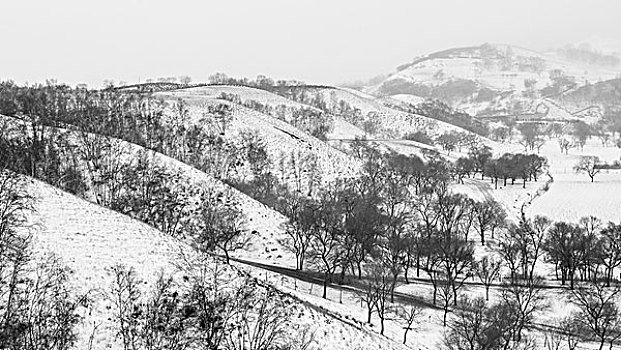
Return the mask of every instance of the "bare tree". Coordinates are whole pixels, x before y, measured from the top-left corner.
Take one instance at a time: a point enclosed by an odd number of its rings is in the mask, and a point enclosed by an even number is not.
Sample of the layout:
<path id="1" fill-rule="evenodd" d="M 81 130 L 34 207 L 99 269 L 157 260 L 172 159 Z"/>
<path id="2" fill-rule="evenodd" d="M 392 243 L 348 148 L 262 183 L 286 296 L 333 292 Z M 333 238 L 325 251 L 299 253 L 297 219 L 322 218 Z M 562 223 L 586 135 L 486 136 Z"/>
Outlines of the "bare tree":
<path id="1" fill-rule="evenodd" d="M 469 243 L 459 239 L 449 240 L 444 239 L 439 244 L 438 249 L 440 261 L 439 266 L 441 270 L 452 290 L 453 305 L 457 306 L 458 295 L 460 290 L 463 286 L 467 278 L 471 276 L 474 259 L 474 253 L 473 246 Z"/>
<path id="2" fill-rule="evenodd" d="M 513 284 L 504 288 L 501 296 L 502 302 L 510 308 L 515 319 L 512 326 L 513 334 L 513 340 L 519 342 L 522 340 L 522 333 L 524 329 L 532 326 L 536 313 L 544 310 L 547 306 L 545 297 L 540 286 L 542 280 L 538 278 L 534 281 L 526 285 Z"/>
<path id="3" fill-rule="evenodd" d="M 314 211 L 315 219 L 311 235 L 312 239 L 309 253 L 312 263 L 322 271 L 324 275 L 323 288 L 323 298 L 327 298 L 327 287 L 331 282 L 336 269 L 341 264 L 343 256 L 343 251 L 341 247 L 341 238 L 343 220 L 341 204 L 341 193 L 337 186 L 322 193 L 322 197 L 318 206 Z"/>
<path id="4" fill-rule="evenodd" d="M 182 77 L 181 75 L 178 79 L 179 82 L 184 85 L 188 85 L 190 84 L 192 80 L 190 76 L 184 75 Z"/>
<path id="5" fill-rule="evenodd" d="M 372 314 L 374 313 L 377 302 L 378 295 L 377 291 L 377 287 L 373 279 L 368 279 L 363 281 L 362 282 L 362 286 L 356 290 L 356 297 L 360 302 L 366 306 L 367 310 L 367 320 L 366 322 L 370 324 L 372 320 Z M 373 264 L 370 268 L 375 268 Z M 371 272 L 370 275 L 374 275 Z"/>
<path id="6" fill-rule="evenodd" d="M 563 137 L 558 140 L 559 146 L 562 154 L 563 152 L 567 155 L 570 148 L 572 148 L 576 146 L 570 141 Z"/>
<path id="7" fill-rule="evenodd" d="M 290 317 L 290 312 L 281 296 L 274 290 L 270 288 L 260 287 L 248 279 L 240 289 L 233 295 L 234 299 L 235 311 L 230 320 L 231 324 L 225 343 L 225 350 L 259 350 L 275 348 L 285 343 Z"/>
<path id="8" fill-rule="evenodd" d="M 489 290 L 491 285 L 493 281 L 497 279 L 500 273 L 501 265 L 502 267 L 501 261 L 494 259 L 493 257 L 485 256 L 480 261 L 475 261 L 474 266 L 474 271 L 479 280 L 484 284 L 486 293 L 486 300 L 489 300 Z"/>
<path id="9" fill-rule="evenodd" d="M 403 322 L 404 336 L 403 340 L 403 344 L 406 344 L 407 340 L 407 335 L 410 330 L 414 330 L 413 325 L 416 320 L 421 316 L 422 312 L 422 307 L 414 304 L 408 305 L 403 305 L 397 308 L 395 312 L 398 318 Z"/>
<path id="10" fill-rule="evenodd" d="M 512 284 L 517 283 L 519 278 L 518 273 L 521 261 L 520 248 L 514 236 L 510 233 L 514 232 L 510 229 L 503 234 L 499 242 L 499 253 L 501 258 L 505 265 L 510 271 L 510 280 Z"/>
<path id="11" fill-rule="evenodd" d="M 514 226 L 510 229 L 510 233 L 514 238 L 520 252 L 523 278 L 529 283 L 533 281 L 535 276 L 534 274 L 536 265 L 543 253 L 543 245 L 547 230 L 551 225 L 551 220 L 546 217 L 541 216 L 537 216 L 532 220 L 523 218 L 518 227 Z"/>
<path id="12" fill-rule="evenodd" d="M 564 344 L 568 350 L 575 350 L 577 347 L 579 342 L 580 332 L 579 326 L 574 317 L 570 316 L 553 320 L 553 328 L 548 330 L 544 331 L 544 343 L 543 345 L 546 350 L 562 350 Z"/>
<path id="13" fill-rule="evenodd" d="M 580 311 L 576 315 L 576 320 L 581 326 L 585 330 L 595 339 L 599 341 L 599 350 L 602 350 L 607 341 L 610 345 L 610 349 L 612 350 L 614 341 L 621 337 L 621 313 L 618 306 L 619 296 L 621 290 L 617 285 L 613 288 L 607 288 L 598 284 L 594 284 L 588 287 L 578 287 L 570 291 L 570 299 L 578 305 Z"/>
<path id="14" fill-rule="evenodd" d="M 499 228 L 504 226 L 504 224 L 506 217 L 506 213 L 500 204 L 494 200 L 489 199 L 483 202 L 475 202 L 473 206 L 474 212 L 476 213 L 475 218 L 475 227 L 479 233 L 481 238 L 481 244 L 485 246 L 485 235 L 489 229 L 491 233 L 492 239 L 494 236 L 494 231 Z"/>
<path id="15" fill-rule="evenodd" d="M 467 298 L 463 298 L 460 302 L 462 308 L 455 311 L 455 315 L 447 325 L 448 327 L 443 340 L 443 348 L 450 350 L 460 350 L 465 349 L 469 350 L 492 349 L 499 349 L 499 339 L 501 335 L 497 332 L 493 332 L 493 325 L 488 318 L 488 312 L 486 302 L 481 298 L 471 300 Z"/>
<path id="16" fill-rule="evenodd" d="M 578 173 L 583 172 L 587 174 L 590 178 L 592 183 L 594 182 L 594 178 L 596 174 L 598 174 L 601 170 L 601 162 L 598 156 L 582 156 L 577 164 L 572 168 Z"/>
<path id="17" fill-rule="evenodd" d="M 239 287 L 239 282 L 230 273 L 229 266 L 205 254 L 186 254 L 181 250 L 178 261 L 178 269 L 183 272 L 185 277 L 182 291 L 185 309 L 188 313 L 189 321 L 186 325 L 189 335 L 198 349 L 205 350 L 219 349 L 224 344 L 230 325 L 230 321 L 235 311 L 234 295 Z"/>
<path id="18" fill-rule="evenodd" d="M 118 326 L 117 334 L 122 338 L 124 350 L 134 350 L 140 348 L 142 343 L 139 330 L 139 315 L 135 311 L 139 310 L 140 299 L 142 294 L 138 286 L 142 283 L 134 269 L 120 265 L 116 265 L 112 269 L 114 279 L 109 297 L 112 301 L 114 306 L 114 317 Z"/>
<path id="19" fill-rule="evenodd" d="M 578 225 L 564 222 L 556 222 L 549 230 L 544 242 L 543 248 L 546 252 L 550 260 L 555 263 L 556 269 L 561 271 L 561 282 L 563 286 L 568 278 L 570 282 L 570 288 L 574 288 L 575 273 L 584 261 L 588 252 L 585 248 L 588 244 L 584 228 Z"/>
<path id="20" fill-rule="evenodd" d="M 600 261 L 606 269 L 606 282 L 608 287 L 613 277 L 614 269 L 621 265 L 621 226 L 610 222 L 601 232 L 601 237 L 600 241 L 601 245 L 601 253 L 599 256 Z"/>
<path id="21" fill-rule="evenodd" d="M 222 251 L 228 264 L 230 260 L 230 253 L 236 250 L 244 248 L 249 242 L 250 238 L 245 229 L 245 218 L 243 214 L 239 209 L 235 198 L 232 192 L 227 192 L 223 193 L 210 191 L 206 191 L 201 194 L 200 208 L 196 209 L 195 221 L 192 228 L 194 241 L 202 251 L 213 251 L 218 249 Z"/>
<path id="22" fill-rule="evenodd" d="M 392 285 L 391 277 L 386 268 L 380 265 L 372 270 L 372 276 L 370 276 L 373 280 L 377 296 L 376 297 L 375 309 L 377 314 L 380 319 L 380 334 L 383 335 L 385 328 L 385 322 L 389 309 L 388 304 L 392 289 Z"/>
<path id="23" fill-rule="evenodd" d="M 290 251 L 296 255 L 296 270 L 302 270 L 304 266 L 304 262 L 312 239 L 311 233 L 314 223 L 314 207 L 311 203 L 296 195 L 286 195 L 281 205 L 285 215 L 289 218 L 289 222 L 284 224 L 284 231 L 287 237 L 280 242 Z"/>
<path id="24" fill-rule="evenodd" d="M 451 285 L 447 279 L 440 279 L 439 281 L 438 292 L 439 298 L 442 304 L 443 314 L 443 326 L 446 327 L 447 323 L 447 318 L 450 307 L 453 303 L 453 301 L 455 294 Z"/>

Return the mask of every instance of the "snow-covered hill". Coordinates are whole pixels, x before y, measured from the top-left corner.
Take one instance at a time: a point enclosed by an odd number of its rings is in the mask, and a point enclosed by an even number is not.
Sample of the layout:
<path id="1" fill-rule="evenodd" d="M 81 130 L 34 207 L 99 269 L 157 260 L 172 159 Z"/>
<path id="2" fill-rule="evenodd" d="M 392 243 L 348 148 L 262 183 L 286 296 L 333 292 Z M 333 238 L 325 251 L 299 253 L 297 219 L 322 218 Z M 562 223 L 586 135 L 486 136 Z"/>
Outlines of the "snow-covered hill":
<path id="1" fill-rule="evenodd" d="M 520 47 L 502 44 L 484 44 L 479 46 L 449 49 L 418 57 L 406 64 L 401 65 L 395 72 L 379 84 L 365 88 L 366 92 L 378 96 L 400 96 L 399 99 L 415 100 L 421 97 L 441 99 L 455 107 L 477 114 L 482 111 L 495 111 L 511 109 L 516 102 L 522 103 L 530 99 L 524 96 L 553 85 L 556 78 L 565 77 L 581 86 L 587 83 L 611 79 L 618 77 L 619 71 L 617 67 L 597 65 L 567 59 L 558 52 L 550 52 L 542 53 Z"/>
<path id="2" fill-rule="evenodd" d="M 525 90 L 524 81 L 528 79 L 535 79 L 539 88 L 544 87 L 549 81 L 549 71 L 559 69 L 567 75 L 575 77 L 577 82 L 605 80 L 613 78 L 618 74 L 618 70 L 612 68 L 586 65 L 566 60 L 553 53 L 541 53 L 520 47 L 502 44 L 485 44 L 480 46 L 452 49 L 434 53 L 417 58 L 410 62 L 399 67 L 397 72 L 391 75 L 383 82 L 369 91 L 381 92 L 382 86 L 387 87 L 389 83 L 399 81 L 423 84 L 427 86 L 437 86 L 452 80 L 460 79 L 473 81 L 481 86 L 497 90 Z"/>
<path id="3" fill-rule="evenodd" d="M 158 274 L 162 271 L 168 274 L 176 273 L 182 251 L 185 256 L 194 254 L 189 246 L 163 234 L 152 227 L 125 216 L 92 204 L 38 181 L 31 180 L 27 190 L 35 197 L 35 211 L 31 216 L 35 251 L 41 253 L 54 252 L 70 269 L 70 282 L 77 292 L 91 292 L 93 303 L 89 310 L 83 314 L 85 318 L 80 327 L 76 349 L 88 349 L 92 338 L 92 349 L 123 349 L 121 340 L 116 337 L 117 330 L 113 320 L 112 303 L 106 296 L 114 279 L 110 269 L 117 264 L 134 268 L 141 279 L 145 282 L 141 287 L 145 290 L 152 288 Z M 295 328 L 291 328 L 292 336 L 296 337 L 295 329 L 309 329 L 314 336 L 313 347 L 337 349 L 401 349 L 400 345 L 342 320 L 331 314 L 324 313 L 307 302 L 282 294 L 280 298 L 287 299 L 289 307 L 295 310 Z M 234 269 L 223 267 L 232 276 L 241 276 Z"/>
<path id="4" fill-rule="evenodd" d="M 262 90 L 244 87 L 224 86 L 215 86 L 179 90 L 159 94 L 173 105 L 180 98 L 187 104 L 189 112 L 189 124 L 196 124 L 203 118 L 203 114 L 209 106 L 222 105 L 230 106 L 233 114 L 225 136 L 228 139 L 239 139 L 243 132 L 256 132 L 264 142 L 272 162 L 275 167 L 271 170 L 280 178 L 292 182 L 291 167 L 278 167 L 279 164 L 289 164 L 292 157 L 312 157 L 317 159 L 317 165 L 316 170 L 321 179 L 321 183 L 326 183 L 338 178 L 354 176 L 359 166 L 358 162 L 341 151 L 337 150 L 320 140 L 305 133 L 286 122 L 275 117 L 230 101 L 217 98 L 223 93 L 233 94 L 240 97 L 244 101 L 252 100 L 270 106 L 285 106 L 295 108 L 312 108 Z M 303 177 L 312 176 L 308 172 L 304 172 Z"/>

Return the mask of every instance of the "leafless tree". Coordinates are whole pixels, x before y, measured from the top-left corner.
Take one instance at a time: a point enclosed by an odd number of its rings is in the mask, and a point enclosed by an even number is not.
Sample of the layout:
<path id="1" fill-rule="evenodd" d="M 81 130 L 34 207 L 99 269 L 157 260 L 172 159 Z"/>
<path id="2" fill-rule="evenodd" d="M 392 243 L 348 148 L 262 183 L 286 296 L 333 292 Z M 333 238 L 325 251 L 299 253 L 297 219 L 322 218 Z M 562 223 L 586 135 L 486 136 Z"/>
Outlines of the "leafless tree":
<path id="1" fill-rule="evenodd" d="M 370 277 L 373 281 L 373 285 L 375 286 L 376 294 L 375 310 L 380 320 L 380 334 L 383 335 L 385 328 L 385 321 L 387 318 L 389 310 L 389 296 L 391 295 L 392 281 L 391 277 L 386 268 L 379 265 L 372 270 L 372 274 Z"/>
<path id="2" fill-rule="evenodd" d="M 536 313 L 546 309 L 547 305 L 545 297 L 540 286 L 541 282 L 541 278 L 537 278 L 530 283 L 524 285 L 514 284 L 507 286 L 503 289 L 501 296 L 502 303 L 508 306 L 514 316 L 514 321 L 512 326 L 513 334 L 513 340 L 519 342 L 522 340 L 522 334 L 524 329 L 529 327 L 533 324 Z"/>
<path id="3" fill-rule="evenodd" d="M 439 299 L 440 299 L 443 311 L 443 326 L 446 327 L 447 323 L 447 318 L 450 307 L 453 303 L 453 300 L 455 295 L 453 289 L 451 285 L 447 279 L 440 279 L 439 282 L 438 291 Z"/>
<path id="4" fill-rule="evenodd" d="M 601 253 L 599 256 L 600 261 L 606 269 L 606 282 L 608 287 L 613 277 L 614 269 L 621 265 L 621 225 L 610 222 L 606 227 L 602 229 L 600 242 L 601 244 Z"/>
<path id="5" fill-rule="evenodd" d="M 608 288 L 598 284 L 593 284 L 587 287 L 580 286 L 570 291 L 570 299 L 579 306 L 579 311 L 576 315 L 576 319 L 583 329 L 587 331 L 590 336 L 599 342 L 599 350 L 602 350 L 607 341 L 610 345 L 610 349 L 612 350 L 614 342 L 621 337 L 621 313 L 618 305 L 621 289 L 617 286 Z"/>
<path id="6" fill-rule="evenodd" d="M 552 322 L 553 328 L 544 331 L 544 340 L 543 347 L 547 350 L 560 350 L 564 348 L 564 344 L 569 350 L 575 350 L 578 344 L 580 333 L 577 322 L 574 317 L 569 316 L 564 318 L 556 319 Z"/>
<path id="7" fill-rule="evenodd" d="M 469 350 L 498 349 L 500 334 L 492 332 L 493 328 L 487 314 L 488 310 L 485 301 L 481 298 L 471 300 L 463 297 L 460 303 L 461 309 L 455 310 L 455 315 L 447 325 L 448 327 L 443 340 L 443 348 L 450 350 L 460 350 L 465 349 Z"/>
<path id="8" fill-rule="evenodd" d="M 543 246 L 547 231 L 551 224 L 551 220 L 546 217 L 540 216 L 536 216 L 533 220 L 529 220 L 524 217 L 518 226 L 513 226 L 510 230 L 510 234 L 516 242 L 520 252 L 523 278 L 530 283 L 534 280 L 535 276 L 534 274 L 536 265 L 539 261 L 543 253 Z"/>
<path id="9" fill-rule="evenodd" d="M 457 307 L 458 295 L 460 290 L 463 286 L 466 279 L 472 275 L 472 271 L 474 260 L 474 251 L 471 244 L 460 239 L 446 240 L 442 239 L 438 247 L 439 257 L 440 261 L 439 266 L 441 272 L 445 277 L 452 290 L 453 305 Z"/>
<path id="10" fill-rule="evenodd" d="M 360 301 L 362 305 L 363 303 L 367 310 L 367 323 L 371 324 L 373 314 L 378 300 L 377 286 L 374 279 L 369 278 L 362 281 L 361 287 L 356 290 L 356 299 Z M 378 267 L 374 264 L 370 264 L 367 268 L 367 274 L 371 276 L 375 274 L 374 270 L 382 267 Z"/>
<path id="11" fill-rule="evenodd" d="M 570 148 L 576 147 L 575 146 L 572 142 L 567 139 L 563 137 L 558 140 L 559 146 L 562 154 L 563 152 L 567 155 Z"/>
<path id="12" fill-rule="evenodd" d="M 481 238 L 481 244 L 485 245 L 485 235 L 489 230 L 493 239 L 494 236 L 494 231 L 499 228 L 503 227 L 505 225 L 506 213 L 500 204 L 493 200 L 487 200 L 482 202 L 475 202 L 473 206 L 474 212 L 476 213 L 475 218 L 475 226 Z"/>
<path id="13" fill-rule="evenodd" d="M 133 268 L 127 268 L 121 265 L 117 265 L 111 268 L 114 280 L 112 286 L 109 297 L 114 305 L 114 316 L 118 328 L 117 335 L 122 339 L 124 350 L 135 350 L 140 348 L 142 343 L 139 330 L 139 314 L 135 313 L 140 309 L 141 293 L 139 286 L 142 282 Z"/>
<path id="14" fill-rule="evenodd" d="M 286 237 L 281 242 L 285 248 L 292 252 L 296 257 L 296 269 L 301 270 L 304 268 L 304 264 L 311 241 L 311 232 L 313 228 L 314 220 L 314 207 L 311 203 L 297 195 L 285 195 L 281 205 L 284 214 L 289 218 L 289 222 L 284 224 L 284 230 Z"/>
<path id="15" fill-rule="evenodd" d="M 572 168 L 578 173 L 585 172 L 590 178 L 592 183 L 594 182 L 594 178 L 596 174 L 598 174 L 601 170 L 601 163 L 599 157 L 595 156 L 582 156 L 577 164 Z"/>
<path id="16" fill-rule="evenodd" d="M 245 218 L 243 214 L 239 209 L 235 198 L 232 192 L 219 192 L 208 190 L 200 194 L 200 206 L 195 210 L 194 221 L 191 229 L 194 242 L 200 250 L 208 251 L 221 250 L 225 257 L 227 264 L 230 262 L 230 253 L 236 250 L 244 248 L 249 242 L 250 237 L 245 228 Z"/>
<path id="17" fill-rule="evenodd" d="M 486 256 L 479 260 L 474 262 L 474 271 L 479 280 L 484 284 L 486 293 L 486 300 L 489 300 L 489 291 L 490 287 L 494 280 L 498 278 L 500 271 L 502 265 L 500 261 L 493 258 L 494 257 Z"/>
<path id="18" fill-rule="evenodd" d="M 412 304 L 407 305 L 402 305 L 397 308 L 395 312 L 397 317 L 403 322 L 404 336 L 403 340 L 403 344 L 406 344 L 408 332 L 415 329 L 413 326 L 422 313 L 422 307 L 418 305 Z"/>
<path id="19" fill-rule="evenodd" d="M 290 317 L 290 312 L 281 296 L 272 288 L 258 287 L 254 282 L 247 280 L 242 287 L 238 289 L 233 298 L 235 312 L 230 319 L 231 325 L 225 344 L 225 350 L 259 350 L 275 348 L 287 341 L 287 329 Z"/>
<path id="20" fill-rule="evenodd" d="M 311 263 L 319 269 L 324 274 L 323 289 L 323 298 L 327 298 L 327 287 L 332 281 L 333 276 L 337 268 L 341 265 L 343 257 L 343 250 L 341 246 L 341 237 L 343 230 L 343 222 L 341 197 L 342 193 L 338 184 L 331 188 L 325 191 L 321 195 L 321 199 L 313 212 L 315 219 L 311 235 L 312 238 L 310 248 L 309 255 Z"/>

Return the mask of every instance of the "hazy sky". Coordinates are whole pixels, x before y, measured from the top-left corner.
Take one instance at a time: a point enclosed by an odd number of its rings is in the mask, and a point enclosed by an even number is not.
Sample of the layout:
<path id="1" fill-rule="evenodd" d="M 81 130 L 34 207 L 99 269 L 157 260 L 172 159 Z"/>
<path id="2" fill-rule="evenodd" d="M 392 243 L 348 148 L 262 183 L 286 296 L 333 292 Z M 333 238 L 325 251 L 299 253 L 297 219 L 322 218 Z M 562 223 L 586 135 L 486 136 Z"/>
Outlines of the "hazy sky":
<path id="1" fill-rule="evenodd" d="M 12 79 L 18 82 L 41 82 L 50 77 L 73 85 L 80 82 L 99 87 L 104 79 L 132 82 L 165 76 L 189 75 L 196 81 L 204 81 L 213 72 L 224 72 L 232 76 L 270 75 L 276 78 L 292 78 L 314 83 L 334 83 L 365 78 L 393 71 L 395 67 L 419 55 L 454 46 L 478 45 L 485 42 L 510 43 L 539 50 L 553 48 L 594 36 L 615 39 L 621 34 L 620 6 L 618 0 L 424 0 L 385 0 L 381 1 L 353 0 L 167 0 L 0 0 L 0 79 Z"/>

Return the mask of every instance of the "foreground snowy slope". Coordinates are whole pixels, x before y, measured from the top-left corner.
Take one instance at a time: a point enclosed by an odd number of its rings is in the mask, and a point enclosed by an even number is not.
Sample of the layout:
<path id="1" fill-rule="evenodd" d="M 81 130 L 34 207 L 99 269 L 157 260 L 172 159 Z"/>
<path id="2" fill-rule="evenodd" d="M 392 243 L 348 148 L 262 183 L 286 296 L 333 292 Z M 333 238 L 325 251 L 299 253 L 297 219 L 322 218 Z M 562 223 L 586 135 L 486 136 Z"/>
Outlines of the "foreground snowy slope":
<path id="1" fill-rule="evenodd" d="M 142 288 L 151 288 L 160 270 L 169 273 L 176 272 L 180 254 L 193 255 L 191 249 L 183 243 L 166 236 L 149 226 L 109 210 L 97 206 L 35 180 L 31 180 L 28 190 L 36 198 L 35 211 L 31 216 L 31 222 L 36 225 L 34 231 L 34 249 L 40 253 L 51 251 L 64 261 L 70 270 L 71 282 L 79 292 L 92 291 L 94 299 L 93 305 L 85 314 L 85 320 L 80 328 L 80 335 L 76 349 L 88 349 L 89 337 L 93 335 L 93 349 L 122 349 L 122 344 L 115 336 L 116 330 L 112 321 L 111 302 L 105 297 L 112 282 L 111 267 L 117 264 L 133 267 L 145 282 Z M 281 294 L 282 298 L 289 299 L 297 313 L 295 323 L 299 328 L 308 327 L 313 331 L 315 340 L 313 345 L 317 348 L 346 349 L 401 349 L 399 345 L 367 331 L 361 331 L 357 326 L 342 322 L 338 319 L 324 314 L 310 304 L 306 304 Z"/>
<path id="2" fill-rule="evenodd" d="M 90 292 L 99 297 L 87 314 L 86 319 L 79 331 L 80 336 L 76 348 L 87 349 L 88 337 L 94 333 L 93 349 L 119 349 L 123 346 L 115 338 L 116 331 L 111 318 L 111 303 L 104 298 L 111 291 L 112 277 L 111 268 L 118 264 L 133 267 L 146 282 L 146 287 L 152 287 L 157 275 L 162 270 L 170 271 L 180 248 L 179 243 L 149 226 L 125 216 L 87 202 L 41 182 L 33 180 L 28 191 L 35 197 L 35 211 L 30 220 L 34 225 L 34 250 L 40 253 L 53 252 L 69 267 L 71 278 L 70 282 L 78 293 Z"/>

